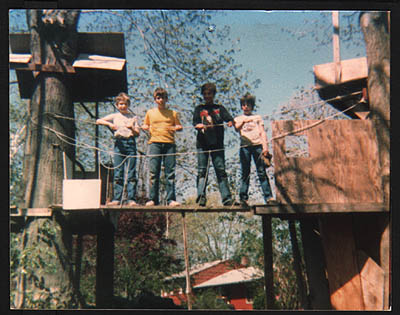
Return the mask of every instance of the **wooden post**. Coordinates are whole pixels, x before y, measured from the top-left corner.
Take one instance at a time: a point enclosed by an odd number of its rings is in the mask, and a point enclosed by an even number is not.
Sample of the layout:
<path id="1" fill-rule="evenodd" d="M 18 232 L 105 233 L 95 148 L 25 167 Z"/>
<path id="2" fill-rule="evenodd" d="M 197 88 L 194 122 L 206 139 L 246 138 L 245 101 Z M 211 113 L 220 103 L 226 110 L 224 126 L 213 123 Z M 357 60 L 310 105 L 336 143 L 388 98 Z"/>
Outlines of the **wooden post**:
<path id="1" fill-rule="evenodd" d="M 83 249 L 82 245 L 83 241 L 83 236 L 80 232 L 77 237 L 77 242 L 75 260 L 74 281 L 74 283 L 75 289 L 79 296 L 78 295 L 79 301 L 81 306 L 84 306 L 82 296 L 81 298 L 80 291 L 80 286 L 81 268 Z"/>
<path id="2" fill-rule="evenodd" d="M 340 47 L 339 26 L 339 15 L 338 11 L 333 11 L 332 13 L 333 33 L 333 57 L 335 64 L 335 83 L 339 83 L 340 81 L 341 74 L 340 55 Z"/>
<path id="3" fill-rule="evenodd" d="M 108 308 L 112 307 L 113 291 L 114 260 L 114 228 L 111 222 L 107 221 L 102 224 L 98 227 L 97 238 L 97 255 L 96 278 L 96 304 L 97 308 Z"/>
<path id="4" fill-rule="evenodd" d="M 272 230 L 271 217 L 267 215 L 262 215 L 263 238 L 264 254 L 264 276 L 266 295 L 266 309 L 274 309 L 275 307 L 274 287 L 273 274 L 273 264 L 272 241 Z"/>
<path id="5" fill-rule="evenodd" d="M 185 214 L 186 213 L 182 212 L 182 217 L 183 233 L 184 249 L 184 253 L 186 278 L 186 293 L 188 305 L 188 309 L 191 310 L 192 308 L 192 292 L 190 278 L 190 269 L 188 253 L 187 246 L 187 235 L 185 218 Z"/>
<path id="6" fill-rule="evenodd" d="M 308 281 L 310 294 L 310 303 L 312 309 L 324 310 L 331 309 L 329 290 L 328 282 L 326 278 L 325 269 L 325 260 L 321 241 L 318 230 L 318 220 L 313 218 L 308 218 L 306 219 L 301 219 L 300 222 L 301 233 Z"/>
<path id="7" fill-rule="evenodd" d="M 295 221 L 290 219 L 288 223 L 289 224 L 290 240 L 291 240 L 293 259 L 293 266 L 295 271 L 297 284 L 300 295 L 301 304 L 303 309 L 307 309 L 309 308 L 307 296 L 307 290 L 305 281 L 303 275 L 301 265 L 301 256 L 298 244 L 296 232 Z"/>
<path id="8" fill-rule="evenodd" d="M 99 172 L 96 177 L 100 178 L 100 172 L 99 157 L 99 153 L 97 149 L 98 149 L 99 145 L 98 139 L 99 137 L 99 125 L 95 124 L 95 149 L 96 147 L 94 154 L 95 152 L 95 165 L 98 173 Z M 99 117 L 99 113 L 98 102 L 96 102 L 95 105 L 95 119 L 97 120 Z"/>

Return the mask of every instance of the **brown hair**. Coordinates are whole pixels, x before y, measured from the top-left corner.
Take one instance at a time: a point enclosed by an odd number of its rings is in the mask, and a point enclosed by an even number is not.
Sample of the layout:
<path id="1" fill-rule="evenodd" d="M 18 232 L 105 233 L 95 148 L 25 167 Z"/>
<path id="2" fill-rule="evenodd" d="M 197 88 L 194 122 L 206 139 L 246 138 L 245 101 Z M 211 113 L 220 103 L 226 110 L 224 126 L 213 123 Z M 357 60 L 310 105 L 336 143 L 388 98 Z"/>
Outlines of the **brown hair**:
<path id="1" fill-rule="evenodd" d="M 154 100 L 157 96 L 166 97 L 164 98 L 168 99 L 168 94 L 166 90 L 162 88 L 156 88 L 156 89 L 153 94 Z"/>
<path id="2" fill-rule="evenodd" d="M 201 86 L 201 94 L 203 94 L 205 90 L 209 90 L 209 91 L 213 92 L 214 96 L 215 95 L 217 91 L 216 89 L 216 85 L 213 83 L 206 83 Z"/>
<path id="3" fill-rule="evenodd" d="M 246 93 L 241 99 L 240 97 L 240 103 L 242 107 L 244 104 L 251 105 L 251 106 L 254 110 L 255 102 L 255 96 L 251 95 L 250 93 Z"/>
<path id="4" fill-rule="evenodd" d="M 117 104 L 121 101 L 127 102 L 126 103 L 129 108 L 130 104 L 130 99 L 128 95 L 126 93 L 122 92 L 120 93 L 119 93 L 115 100 L 116 105 Z"/>

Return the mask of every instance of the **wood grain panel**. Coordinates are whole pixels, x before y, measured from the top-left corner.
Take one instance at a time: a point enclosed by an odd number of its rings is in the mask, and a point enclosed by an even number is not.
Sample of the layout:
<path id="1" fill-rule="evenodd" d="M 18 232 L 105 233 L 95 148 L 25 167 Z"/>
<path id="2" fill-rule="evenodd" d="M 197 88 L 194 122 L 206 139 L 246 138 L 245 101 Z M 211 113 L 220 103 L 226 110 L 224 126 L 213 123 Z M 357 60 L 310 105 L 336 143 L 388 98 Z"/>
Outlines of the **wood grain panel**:
<path id="1" fill-rule="evenodd" d="M 308 121 L 275 121 L 272 125 L 275 177 L 277 191 L 276 196 L 279 203 L 297 203 L 301 204 L 320 203 L 379 203 L 383 201 L 381 178 L 376 136 L 370 121 L 352 120 L 329 120 L 319 123 L 313 120 Z M 286 157 L 285 137 L 278 137 L 297 130 L 303 130 L 295 135 L 306 135 L 308 142 L 309 157 Z"/>

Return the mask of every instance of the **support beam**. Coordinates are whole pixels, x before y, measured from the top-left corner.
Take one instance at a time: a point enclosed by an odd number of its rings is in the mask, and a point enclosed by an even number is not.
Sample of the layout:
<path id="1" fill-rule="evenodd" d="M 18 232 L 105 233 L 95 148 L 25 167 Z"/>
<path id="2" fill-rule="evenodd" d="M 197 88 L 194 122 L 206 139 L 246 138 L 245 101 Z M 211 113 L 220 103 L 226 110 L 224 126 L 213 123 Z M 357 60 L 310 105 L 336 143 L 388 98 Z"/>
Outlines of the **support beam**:
<path id="1" fill-rule="evenodd" d="M 306 269 L 309 287 L 311 308 L 315 310 L 327 310 L 331 309 L 328 281 L 326 277 L 325 268 L 325 260 L 321 240 L 318 229 L 318 219 L 314 218 L 305 218 L 300 220 L 300 224 Z"/>
<path id="2" fill-rule="evenodd" d="M 105 222 L 99 229 L 97 233 L 97 257 L 96 280 L 96 308 L 112 308 L 113 292 L 114 259 L 114 228 L 111 222 Z"/>
<path id="3" fill-rule="evenodd" d="M 263 215 L 262 218 L 263 237 L 264 253 L 264 273 L 266 296 L 266 309 L 275 309 L 274 285 L 273 274 L 273 263 L 272 240 L 272 225 L 270 216 Z"/>

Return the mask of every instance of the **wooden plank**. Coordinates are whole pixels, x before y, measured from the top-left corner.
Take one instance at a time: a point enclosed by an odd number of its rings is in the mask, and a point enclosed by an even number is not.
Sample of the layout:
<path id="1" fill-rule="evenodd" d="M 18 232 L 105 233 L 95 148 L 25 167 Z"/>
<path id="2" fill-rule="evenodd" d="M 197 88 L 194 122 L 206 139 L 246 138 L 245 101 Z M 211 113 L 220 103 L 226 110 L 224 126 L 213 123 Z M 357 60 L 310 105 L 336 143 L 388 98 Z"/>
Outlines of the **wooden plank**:
<path id="1" fill-rule="evenodd" d="M 316 204 L 289 204 L 267 205 L 258 205 L 254 206 L 255 214 L 261 215 L 266 214 L 316 214 L 339 213 L 370 212 L 387 212 L 389 211 L 386 206 L 382 203 L 318 203 Z"/>
<path id="2" fill-rule="evenodd" d="M 75 73 L 75 69 L 71 66 L 70 65 L 66 65 L 62 66 L 57 64 L 55 65 L 45 64 L 41 64 L 40 64 L 29 63 L 25 65 L 25 64 L 21 67 L 15 68 L 18 70 L 37 71 L 48 72 L 69 73 Z"/>
<path id="3" fill-rule="evenodd" d="M 264 265 L 264 278 L 266 295 L 265 300 L 266 309 L 275 309 L 276 307 L 275 302 L 273 272 L 273 264 L 272 227 L 271 217 L 263 215 L 262 218 L 263 237 Z"/>
<path id="4" fill-rule="evenodd" d="M 278 202 L 283 203 L 308 204 L 313 203 L 379 203 L 383 201 L 382 181 L 379 164 L 376 136 L 370 121 L 352 120 L 327 120 L 318 124 L 318 121 L 276 121 L 272 124 L 274 157 L 275 166 L 276 198 Z M 306 136 L 308 144 L 309 157 L 288 157 L 286 153 L 285 137 L 280 138 L 277 136 L 293 132 L 297 135 Z M 297 134 L 296 130 L 303 130 Z"/>
<path id="5" fill-rule="evenodd" d="M 32 217 L 48 217 L 52 216 L 52 209 L 48 208 L 24 208 L 26 209 L 21 208 L 17 208 L 14 213 L 10 213 L 11 218 L 12 217 L 25 216 Z"/>
<path id="6" fill-rule="evenodd" d="M 364 302 L 366 310 L 384 310 L 384 270 L 370 257 L 366 255 L 362 250 L 357 251 L 358 264 L 360 272 L 363 295 Z"/>
<path id="7" fill-rule="evenodd" d="M 18 64 L 22 63 L 27 64 L 31 59 L 31 54 L 16 54 L 10 53 L 9 56 L 9 62 L 12 63 L 18 63 Z"/>
<path id="8" fill-rule="evenodd" d="M 84 68 L 103 69 L 121 71 L 125 65 L 126 62 L 125 59 L 113 57 L 97 55 L 83 54 L 79 54 L 78 58 L 73 62 L 73 67 L 80 68 Z"/>
<path id="9" fill-rule="evenodd" d="M 338 310 L 365 310 L 362 290 L 361 279 L 358 267 L 357 255 L 352 228 L 352 218 L 348 215 L 338 216 L 322 217 L 319 222 L 320 224 L 320 230 L 325 257 L 330 293 L 331 304 L 333 309 Z"/>
<path id="10" fill-rule="evenodd" d="M 339 82 L 335 82 L 335 74 L 336 62 L 327 63 L 325 64 L 315 65 L 313 68 L 316 84 L 317 89 L 327 86 L 331 85 L 335 85 L 337 83 L 341 84 L 346 82 L 364 79 L 368 78 L 367 57 L 362 57 L 358 58 L 344 60 L 340 61 L 341 76 Z"/>

